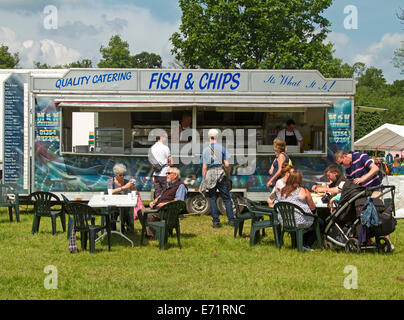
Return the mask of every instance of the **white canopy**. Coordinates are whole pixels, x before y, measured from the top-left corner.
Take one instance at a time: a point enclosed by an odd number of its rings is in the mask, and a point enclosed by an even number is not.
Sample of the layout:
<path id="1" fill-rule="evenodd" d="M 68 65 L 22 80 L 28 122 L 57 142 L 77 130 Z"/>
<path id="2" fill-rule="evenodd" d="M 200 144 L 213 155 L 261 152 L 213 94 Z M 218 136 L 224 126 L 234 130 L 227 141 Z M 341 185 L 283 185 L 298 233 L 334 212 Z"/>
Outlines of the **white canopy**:
<path id="1" fill-rule="evenodd" d="M 390 151 L 388 150 L 403 151 L 404 149 L 404 125 L 384 124 L 360 139 L 354 143 L 354 150 L 373 150 Z"/>

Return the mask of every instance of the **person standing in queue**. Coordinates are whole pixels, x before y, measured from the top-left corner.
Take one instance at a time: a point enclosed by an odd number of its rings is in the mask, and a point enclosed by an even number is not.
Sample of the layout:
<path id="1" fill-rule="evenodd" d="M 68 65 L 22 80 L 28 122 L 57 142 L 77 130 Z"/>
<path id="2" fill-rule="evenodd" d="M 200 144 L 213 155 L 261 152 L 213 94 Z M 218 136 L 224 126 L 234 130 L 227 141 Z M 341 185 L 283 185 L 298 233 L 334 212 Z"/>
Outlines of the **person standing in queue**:
<path id="1" fill-rule="evenodd" d="M 275 138 L 273 144 L 274 149 L 276 157 L 274 161 L 273 161 L 269 171 L 270 178 L 267 183 L 267 187 L 270 188 L 274 187 L 278 179 L 281 178 L 282 167 L 284 163 L 292 165 L 289 157 L 285 152 L 286 148 L 286 144 L 284 140 L 279 138 Z"/>
<path id="2" fill-rule="evenodd" d="M 210 139 L 210 145 L 203 149 L 202 158 L 202 182 L 200 188 L 200 192 L 207 192 L 208 194 L 209 201 L 212 218 L 213 228 L 218 228 L 221 226 L 220 222 L 219 213 L 216 200 L 217 200 L 216 190 L 218 189 L 221 197 L 225 205 L 228 222 L 229 225 L 234 226 L 234 216 L 232 203 L 229 189 L 230 165 L 228 161 L 229 155 L 225 147 L 217 143 L 217 138 L 219 134 L 219 131 L 215 129 L 211 129 L 207 132 Z"/>
<path id="3" fill-rule="evenodd" d="M 286 145 L 299 145 L 300 150 L 302 150 L 303 146 L 303 138 L 300 132 L 296 128 L 296 126 L 294 120 L 290 119 L 286 121 L 286 128 L 279 131 L 277 138 L 283 139 L 286 143 Z"/>
<path id="4" fill-rule="evenodd" d="M 154 198 L 158 198 L 161 194 L 167 183 L 166 173 L 169 168 L 172 164 L 171 153 L 169 147 L 165 143 L 167 140 L 167 134 L 165 133 L 156 137 L 156 141 L 154 145 L 149 149 L 149 162 L 152 164 L 154 172 L 152 177 L 155 189 Z"/>

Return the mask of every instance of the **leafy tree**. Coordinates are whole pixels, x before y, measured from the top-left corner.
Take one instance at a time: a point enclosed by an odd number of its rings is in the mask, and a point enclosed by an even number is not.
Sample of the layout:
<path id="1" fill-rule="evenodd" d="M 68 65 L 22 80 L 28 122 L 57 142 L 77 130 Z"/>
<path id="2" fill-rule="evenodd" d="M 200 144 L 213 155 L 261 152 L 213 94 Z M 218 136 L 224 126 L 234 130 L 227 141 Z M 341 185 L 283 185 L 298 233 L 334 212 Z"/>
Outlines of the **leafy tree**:
<path id="1" fill-rule="evenodd" d="M 179 5 L 182 11 L 182 22 L 180 26 L 180 31 L 173 34 L 170 39 L 173 45 L 172 54 L 188 68 L 234 68 L 253 69 L 257 68 L 278 69 L 318 69 L 326 76 L 335 73 L 342 61 L 332 59 L 332 44 L 323 44 L 329 30 L 330 22 L 320 14 L 331 5 L 332 0 L 287 1 L 281 0 L 179 0 Z"/>
<path id="2" fill-rule="evenodd" d="M 119 35 L 115 35 L 111 37 L 111 38 L 107 47 L 101 46 L 100 50 L 102 57 L 97 67 L 106 68 L 161 68 L 162 64 L 162 60 L 160 56 L 153 53 L 143 52 L 137 55 L 133 56 L 130 55 L 129 45 L 128 42 L 122 40 Z"/>
<path id="3" fill-rule="evenodd" d="M 62 69 L 63 67 L 62 65 L 58 65 L 54 66 L 49 65 L 46 63 L 42 63 L 38 61 L 34 61 L 33 63 L 35 68 L 38 69 Z"/>
<path id="4" fill-rule="evenodd" d="M 383 124 L 388 123 L 404 125 L 404 80 L 399 80 L 395 81 L 391 84 L 386 84 L 382 71 L 373 67 L 367 68 L 362 64 L 358 68 L 360 76 L 357 79 L 358 81 L 355 98 L 355 105 L 361 105 L 386 109 L 386 111 L 376 113 L 360 111 L 355 115 L 355 141 Z"/>
<path id="5" fill-rule="evenodd" d="M 84 60 L 73 62 L 68 64 L 62 65 L 57 65 L 53 66 L 49 65 L 46 63 L 42 63 L 38 61 L 34 61 L 33 63 L 36 69 L 50 69 L 77 68 L 92 68 L 92 61 L 89 59 L 82 59 Z"/>
<path id="6" fill-rule="evenodd" d="M 387 87 L 390 96 L 399 96 L 404 97 L 404 80 L 397 80 Z"/>
<path id="7" fill-rule="evenodd" d="M 72 63 L 64 65 L 65 68 L 92 68 L 92 61 L 89 59 L 83 59 L 80 61 L 72 62 Z"/>
<path id="8" fill-rule="evenodd" d="M 403 74 L 404 74 L 404 41 L 402 47 L 396 50 L 395 49 L 393 61 L 395 67 L 400 69 L 400 73 Z"/>
<path id="9" fill-rule="evenodd" d="M 132 67 L 135 68 L 162 68 L 162 58 L 158 55 L 153 53 L 143 52 L 141 53 L 136 55 L 132 57 Z"/>
<path id="10" fill-rule="evenodd" d="M 355 122 L 354 133 L 355 141 L 359 139 L 374 130 L 384 124 L 383 118 L 383 114 L 380 112 L 366 112 L 360 111 L 356 114 L 355 118 Z"/>
<path id="11" fill-rule="evenodd" d="M 362 75 L 362 76 L 358 78 L 358 86 L 363 86 L 368 87 L 374 90 L 378 90 L 383 88 L 386 84 L 386 81 L 383 75 L 383 71 L 381 69 L 373 68 L 375 67 L 371 67 L 366 69 L 366 70 Z"/>
<path id="12" fill-rule="evenodd" d="M 8 50 L 8 46 L 2 45 L 0 45 L 0 69 L 8 69 L 15 68 L 18 64 L 20 59 L 19 58 L 19 54 L 17 53 L 11 54 Z"/>
<path id="13" fill-rule="evenodd" d="M 102 58 L 98 64 L 98 67 L 103 68 L 128 68 L 131 64 L 131 59 L 128 42 L 122 40 L 119 35 L 115 35 L 110 38 L 109 43 L 107 47 L 101 46 L 100 51 L 102 55 Z"/>
<path id="14" fill-rule="evenodd" d="M 401 48 L 397 49 L 394 53 L 393 63 L 395 67 L 400 69 L 401 73 L 404 74 L 404 42 L 403 40 Z M 404 11 L 402 8 L 400 14 L 397 14 L 398 18 L 404 23 Z"/>

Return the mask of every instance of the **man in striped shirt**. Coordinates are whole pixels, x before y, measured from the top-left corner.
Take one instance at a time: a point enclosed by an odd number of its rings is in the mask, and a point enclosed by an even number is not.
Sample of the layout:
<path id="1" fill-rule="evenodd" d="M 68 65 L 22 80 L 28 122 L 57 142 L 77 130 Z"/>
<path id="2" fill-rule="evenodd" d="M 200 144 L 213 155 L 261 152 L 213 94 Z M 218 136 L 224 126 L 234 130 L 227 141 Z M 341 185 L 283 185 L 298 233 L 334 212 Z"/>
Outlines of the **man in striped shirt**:
<path id="1" fill-rule="evenodd" d="M 359 184 L 366 187 L 372 187 L 379 186 L 382 184 L 378 173 L 379 169 L 377 165 L 369 157 L 366 153 L 358 152 L 351 152 L 347 153 L 342 151 L 337 151 L 334 155 L 334 159 L 338 165 L 345 167 L 345 173 L 347 179 L 353 179 L 355 184 Z"/>

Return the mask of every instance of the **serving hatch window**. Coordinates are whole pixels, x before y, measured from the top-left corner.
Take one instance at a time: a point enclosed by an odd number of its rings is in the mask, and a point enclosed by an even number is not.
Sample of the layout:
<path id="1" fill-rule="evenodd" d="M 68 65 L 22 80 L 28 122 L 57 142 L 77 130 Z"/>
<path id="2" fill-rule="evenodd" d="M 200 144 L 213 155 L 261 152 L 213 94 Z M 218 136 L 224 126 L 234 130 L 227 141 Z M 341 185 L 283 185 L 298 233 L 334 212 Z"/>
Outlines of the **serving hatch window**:
<path id="1" fill-rule="evenodd" d="M 149 140 L 149 135 L 152 130 L 159 128 L 166 130 L 170 143 L 172 131 L 171 125 L 174 120 L 180 124 L 186 114 L 191 121 L 187 125 L 191 128 L 195 126 L 191 123 L 196 119 L 196 128 L 199 134 L 200 143 L 202 143 L 204 130 L 214 128 L 222 130 L 229 129 L 233 130 L 244 129 L 245 145 L 248 141 L 248 129 L 256 129 L 257 153 L 273 153 L 272 145 L 279 132 L 285 128 L 286 121 L 290 119 L 294 120 L 296 127 L 303 139 L 303 148 L 298 150 L 288 147 L 288 153 L 326 153 L 326 107 L 274 108 L 249 108 L 237 109 L 230 106 L 226 108 L 198 106 L 199 107 L 171 108 L 126 109 L 116 110 L 103 109 L 97 112 L 88 112 L 77 107 L 62 107 L 62 152 L 79 152 L 114 153 L 147 155 L 147 151 L 154 142 Z M 115 136 L 108 138 L 116 140 L 118 135 L 122 136 L 122 149 L 97 149 L 97 139 L 101 136 L 105 137 L 109 134 Z M 98 128 L 105 129 L 100 136 L 96 134 Z M 91 139 L 96 139 L 92 149 Z"/>
<path id="2" fill-rule="evenodd" d="M 208 129 L 213 127 L 221 130 L 230 129 L 244 129 L 245 145 L 248 139 L 248 129 L 256 129 L 257 153 L 273 153 L 273 141 L 278 135 L 281 130 L 285 129 L 287 120 L 292 119 L 296 125 L 296 129 L 303 138 L 303 149 L 297 148 L 289 147 L 290 153 L 298 153 L 302 152 L 309 153 L 325 153 L 326 134 L 326 108 L 317 107 L 315 108 L 302 108 L 284 108 L 284 110 L 267 108 L 263 111 L 252 108 L 242 108 L 241 110 L 233 111 L 218 108 L 215 111 L 207 109 L 198 111 L 197 115 L 199 132 L 201 137 L 203 129 Z"/>

